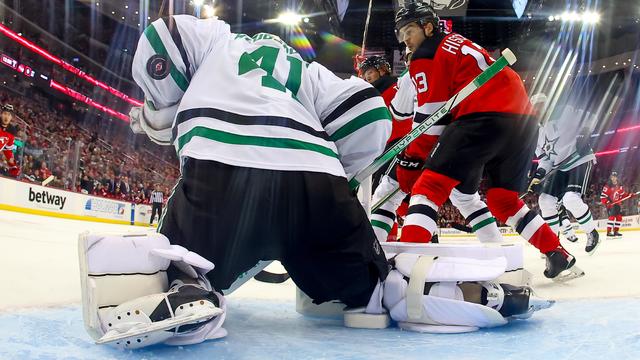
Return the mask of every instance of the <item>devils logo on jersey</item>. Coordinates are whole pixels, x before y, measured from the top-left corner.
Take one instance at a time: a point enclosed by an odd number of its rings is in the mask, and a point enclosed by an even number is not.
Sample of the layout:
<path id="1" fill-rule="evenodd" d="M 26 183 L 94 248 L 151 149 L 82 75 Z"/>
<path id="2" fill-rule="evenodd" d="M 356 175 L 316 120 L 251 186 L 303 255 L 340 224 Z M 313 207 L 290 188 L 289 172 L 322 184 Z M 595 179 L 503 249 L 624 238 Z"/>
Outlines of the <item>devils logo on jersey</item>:
<path id="1" fill-rule="evenodd" d="M 148 73 L 153 79 L 157 80 L 161 80 L 165 78 L 169 75 L 170 71 L 170 66 L 171 66 L 170 62 L 166 57 L 161 55 L 155 54 L 149 58 L 146 68 Z"/>

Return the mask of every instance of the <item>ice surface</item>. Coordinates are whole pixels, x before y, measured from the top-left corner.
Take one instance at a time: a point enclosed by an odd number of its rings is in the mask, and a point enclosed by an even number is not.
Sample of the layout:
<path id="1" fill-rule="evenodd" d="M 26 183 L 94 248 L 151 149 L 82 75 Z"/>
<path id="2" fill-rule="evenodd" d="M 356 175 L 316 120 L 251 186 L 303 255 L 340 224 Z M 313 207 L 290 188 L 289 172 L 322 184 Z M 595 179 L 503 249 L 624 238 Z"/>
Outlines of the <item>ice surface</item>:
<path id="1" fill-rule="evenodd" d="M 229 337 L 192 346 L 178 347 L 157 346 L 133 351 L 122 351 L 103 346 L 94 345 L 82 327 L 81 313 L 78 307 L 21 311 L 15 314 L 0 315 L 0 358 L 7 359 L 192 359 L 386 359 L 614 359 L 640 359 L 640 303 L 639 299 L 566 300 L 526 321 L 517 321 L 503 327 L 466 334 L 452 335 L 439 335 L 412 333 L 393 328 L 382 330 L 360 330 L 344 328 L 339 321 L 304 318 L 295 312 L 293 301 L 243 299 L 231 302 L 226 325 Z"/>
<path id="2" fill-rule="evenodd" d="M 230 331 L 227 338 L 198 345 L 176 348 L 161 346 L 130 352 L 94 345 L 84 330 L 79 305 L 79 284 L 77 258 L 77 235 L 83 231 L 136 231 L 135 227 L 58 219 L 0 211 L 0 268 L 4 281 L 0 298 L 0 359 L 148 359 L 157 358 L 180 359 L 199 358 L 222 359 L 447 359 L 527 358 L 536 359 L 640 359 L 640 282 L 636 281 L 640 270 L 640 232 L 625 232 L 623 239 L 605 241 L 594 256 L 584 254 L 584 236 L 578 244 L 566 244 L 578 259 L 579 266 L 587 272 L 586 276 L 566 284 L 556 284 L 541 276 L 544 262 L 532 247 L 525 247 L 525 267 L 535 275 L 534 286 L 539 295 L 560 300 L 554 308 L 539 313 L 527 321 L 519 321 L 500 328 L 460 335 L 434 335 L 410 333 L 393 328 L 381 331 L 348 329 L 342 327 L 339 321 L 304 318 L 294 311 L 294 286 L 290 281 L 280 285 L 264 284 L 251 281 L 229 297 L 229 312 L 225 326 Z M 508 237 L 506 241 L 520 241 Z"/>

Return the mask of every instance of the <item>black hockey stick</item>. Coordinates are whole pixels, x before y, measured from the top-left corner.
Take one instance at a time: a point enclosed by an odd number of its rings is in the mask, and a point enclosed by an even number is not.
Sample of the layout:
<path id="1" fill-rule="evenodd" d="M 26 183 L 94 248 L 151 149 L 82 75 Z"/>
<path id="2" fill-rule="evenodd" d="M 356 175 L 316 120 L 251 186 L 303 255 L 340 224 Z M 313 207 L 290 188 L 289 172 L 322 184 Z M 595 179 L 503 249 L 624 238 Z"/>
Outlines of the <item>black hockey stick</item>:
<path id="1" fill-rule="evenodd" d="M 268 271 L 262 269 L 259 273 L 254 276 L 254 279 L 261 282 L 274 284 L 278 284 L 283 283 L 289 279 L 290 277 L 288 273 L 279 274 L 277 273 L 272 273 Z"/>

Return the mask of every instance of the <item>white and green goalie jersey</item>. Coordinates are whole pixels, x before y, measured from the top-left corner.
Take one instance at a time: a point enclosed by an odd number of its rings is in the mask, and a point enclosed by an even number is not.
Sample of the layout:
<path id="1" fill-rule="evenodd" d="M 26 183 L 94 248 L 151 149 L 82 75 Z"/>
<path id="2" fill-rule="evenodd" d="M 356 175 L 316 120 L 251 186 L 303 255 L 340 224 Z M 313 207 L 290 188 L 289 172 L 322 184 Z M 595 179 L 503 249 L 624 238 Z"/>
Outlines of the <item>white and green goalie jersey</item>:
<path id="1" fill-rule="evenodd" d="M 145 131 L 156 142 L 174 145 L 181 160 L 187 157 L 216 161 L 236 166 L 276 170 L 311 171 L 349 177 L 372 162 L 382 151 L 391 129 L 391 118 L 382 98 L 374 88 L 359 78 L 341 79 L 318 63 L 306 63 L 296 51 L 274 35 L 260 34 L 253 36 L 231 33 L 228 24 L 217 19 L 199 19 L 185 14 L 153 21 L 140 38 L 133 62 L 133 78 L 146 94 L 142 119 Z"/>

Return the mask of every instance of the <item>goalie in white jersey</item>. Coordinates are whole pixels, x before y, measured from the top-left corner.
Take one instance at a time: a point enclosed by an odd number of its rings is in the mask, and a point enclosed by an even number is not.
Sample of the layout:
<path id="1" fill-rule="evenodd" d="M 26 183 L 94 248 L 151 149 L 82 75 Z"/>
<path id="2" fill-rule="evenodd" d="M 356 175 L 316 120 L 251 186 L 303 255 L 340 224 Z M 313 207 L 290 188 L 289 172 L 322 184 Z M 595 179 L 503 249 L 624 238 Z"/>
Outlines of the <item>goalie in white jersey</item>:
<path id="1" fill-rule="evenodd" d="M 372 321 L 351 321 L 349 325 L 376 326 L 389 321 L 382 304 L 383 284 L 390 267 L 363 209 L 348 185 L 347 178 L 368 164 L 381 153 L 391 129 L 390 115 L 377 91 L 359 78 L 341 79 L 317 63 L 305 63 L 294 50 L 274 35 L 260 34 L 253 37 L 231 33 L 228 25 L 216 19 L 199 20 L 189 16 L 174 16 L 152 22 L 141 37 L 133 62 L 133 77 L 145 92 L 144 108 L 131 110 L 132 128 L 159 143 L 175 146 L 179 155 L 182 176 L 172 192 L 159 227 L 160 234 L 122 236 L 87 234 L 80 237 L 80 252 L 84 318 L 87 329 L 98 342 L 133 348 L 161 342 L 173 345 L 191 344 L 224 336 L 225 299 L 222 293 L 228 293 L 260 260 L 280 260 L 297 286 L 317 303 L 336 299 L 352 308 L 365 308 Z M 529 315 L 535 308 L 527 288 L 512 289 L 482 282 L 473 287 L 481 304 L 470 304 L 477 316 L 467 319 L 470 310 L 460 310 L 460 316 L 440 316 L 438 324 L 493 326 L 505 323 L 504 316 Z M 418 263 L 424 288 L 432 275 L 459 278 L 459 274 L 446 271 L 453 259 L 425 262 L 408 253 L 401 262 L 406 268 Z M 385 303 L 395 320 L 412 320 L 399 303 L 405 278 L 396 270 L 396 281 L 384 285 Z M 459 280 L 496 278 L 505 271 L 506 260 L 489 261 L 490 273 L 483 262 Z M 465 300 L 458 296 L 455 301 L 465 306 Z M 422 297 L 422 289 L 413 294 Z"/>
<path id="2" fill-rule="evenodd" d="M 296 51 L 273 34 L 258 34 L 252 37 L 231 33 L 227 24 L 219 20 L 201 20 L 188 16 L 175 16 L 152 23 L 140 40 L 133 62 L 133 77 L 145 92 L 145 106 L 133 119 L 154 141 L 175 146 L 181 162 L 182 176 L 168 202 L 168 209 L 159 226 L 159 232 L 167 236 L 173 244 L 181 245 L 213 262 L 217 267 L 206 276 L 217 289 L 226 290 L 241 275 L 261 260 L 280 260 L 299 287 L 318 302 L 339 299 L 350 305 L 360 305 L 367 300 L 377 280 L 386 276 L 387 266 L 383 255 L 374 253 L 375 237 L 363 209 L 348 187 L 347 178 L 370 163 L 381 153 L 391 128 L 390 115 L 382 99 L 370 85 L 357 78 L 342 80 L 317 63 L 306 63 Z M 352 286 L 341 286 L 330 280 L 338 277 Z M 353 260 L 339 262 L 337 254 Z"/>

